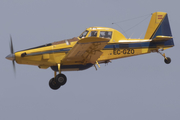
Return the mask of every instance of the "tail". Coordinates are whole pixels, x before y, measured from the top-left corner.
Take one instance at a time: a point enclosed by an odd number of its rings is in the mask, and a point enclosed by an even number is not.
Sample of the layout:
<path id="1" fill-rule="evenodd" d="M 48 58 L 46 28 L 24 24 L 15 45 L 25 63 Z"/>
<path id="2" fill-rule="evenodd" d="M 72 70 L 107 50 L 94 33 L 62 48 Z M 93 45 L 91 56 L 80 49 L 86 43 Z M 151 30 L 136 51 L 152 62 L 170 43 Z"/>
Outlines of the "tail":
<path id="1" fill-rule="evenodd" d="M 160 41 L 163 40 L 169 40 L 167 41 L 166 42 L 166 46 L 174 46 L 171 30 L 169 22 L 167 13 L 163 12 L 155 12 L 154 14 L 153 12 L 151 19 L 146 33 L 144 39 L 151 39 L 155 40 L 160 39 Z"/>

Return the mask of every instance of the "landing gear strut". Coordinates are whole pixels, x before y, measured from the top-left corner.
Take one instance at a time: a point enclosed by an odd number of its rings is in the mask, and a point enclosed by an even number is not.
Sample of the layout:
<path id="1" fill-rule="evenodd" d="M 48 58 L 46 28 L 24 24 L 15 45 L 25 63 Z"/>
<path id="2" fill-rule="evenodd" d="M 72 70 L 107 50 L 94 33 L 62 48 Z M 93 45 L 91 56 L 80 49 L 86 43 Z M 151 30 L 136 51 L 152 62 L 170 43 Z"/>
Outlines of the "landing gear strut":
<path id="1" fill-rule="evenodd" d="M 60 74 L 56 75 L 56 71 L 54 71 L 54 78 L 50 79 L 49 84 L 49 85 L 51 89 L 56 90 L 60 88 L 62 86 L 66 84 L 67 80 L 66 76 L 63 74 L 61 74 L 60 68 L 60 64 L 58 64 L 58 67 L 59 73 Z"/>
<path id="2" fill-rule="evenodd" d="M 170 57 L 166 57 L 165 52 L 163 55 L 161 52 L 157 51 L 159 53 L 164 57 L 164 61 L 166 64 L 170 64 L 171 62 L 171 58 Z"/>

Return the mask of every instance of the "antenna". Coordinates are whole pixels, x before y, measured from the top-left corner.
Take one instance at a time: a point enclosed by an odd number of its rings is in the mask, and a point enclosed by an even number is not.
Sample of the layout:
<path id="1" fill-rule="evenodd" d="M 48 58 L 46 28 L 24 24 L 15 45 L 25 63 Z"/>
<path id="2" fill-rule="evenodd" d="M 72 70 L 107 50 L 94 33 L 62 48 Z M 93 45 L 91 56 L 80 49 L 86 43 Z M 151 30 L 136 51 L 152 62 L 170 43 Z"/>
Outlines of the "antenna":
<path id="1" fill-rule="evenodd" d="M 132 33 L 132 35 L 127 39 L 130 39 L 134 33 Z"/>
<path id="2" fill-rule="evenodd" d="M 140 40 L 141 38 L 144 33 L 142 33 L 139 38 Z"/>

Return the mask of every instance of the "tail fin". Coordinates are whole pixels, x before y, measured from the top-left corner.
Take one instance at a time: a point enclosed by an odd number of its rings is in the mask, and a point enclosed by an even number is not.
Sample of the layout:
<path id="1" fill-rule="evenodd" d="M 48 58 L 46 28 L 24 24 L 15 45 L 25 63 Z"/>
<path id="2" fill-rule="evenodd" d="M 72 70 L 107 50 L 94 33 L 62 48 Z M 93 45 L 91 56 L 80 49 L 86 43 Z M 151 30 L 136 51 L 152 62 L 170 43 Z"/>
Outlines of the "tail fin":
<path id="1" fill-rule="evenodd" d="M 153 12 L 148 28 L 146 34 L 144 38 L 145 39 L 153 39 L 157 37 L 155 36 L 168 36 L 172 37 L 171 31 L 170 27 L 167 13 L 163 12 L 155 12 L 154 14 Z"/>

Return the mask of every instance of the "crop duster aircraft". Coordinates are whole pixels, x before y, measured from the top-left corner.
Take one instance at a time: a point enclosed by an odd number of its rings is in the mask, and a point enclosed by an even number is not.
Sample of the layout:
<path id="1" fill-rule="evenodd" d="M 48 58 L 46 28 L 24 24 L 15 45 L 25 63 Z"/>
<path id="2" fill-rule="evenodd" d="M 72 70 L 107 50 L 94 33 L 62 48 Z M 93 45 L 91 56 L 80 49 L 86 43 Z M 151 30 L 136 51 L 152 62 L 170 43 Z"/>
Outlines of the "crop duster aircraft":
<path id="1" fill-rule="evenodd" d="M 62 86 L 66 83 L 67 79 L 65 75 L 60 72 L 65 71 L 73 71 L 84 70 L 94 66 L 97 70 L 96 63 L 100 68 L 99 64 L 103 63 L 107 63 L 114 59 L 129 57 L 153 52 L 157 52 L 161 54 L 164 58 L 165 63 L 168 64 L 171 62 L 171 59 L 164 54 L 163 55 L 160 51 L 173 47 L 174 45 L 167 13 L 163 12 L 156 12 L 153 13 L 146 33 L 144 39 L 127 39 L 123 34 L 116 30 L 111 28 L 103 27 L 91 27 L 86 29 L 79 37 L 75 37 L 71 39 L 55 42 L 32 48 L 16 52 L 14 52 L 12 42 L 12 37 L 10 43 L 11 54 L 6 57 L 6 59 L 12 60 L 14 68 L 15 60 L 18 64 L 22 64 L 33 65 L 40 67 L 38 68 L 46 69 L 50 67 L 54 72 L 54 78 L 50 79 L 49 84 L 50 88 L 56 90 Z M 59 74 L 56 73 L 59 72 Z"/>

